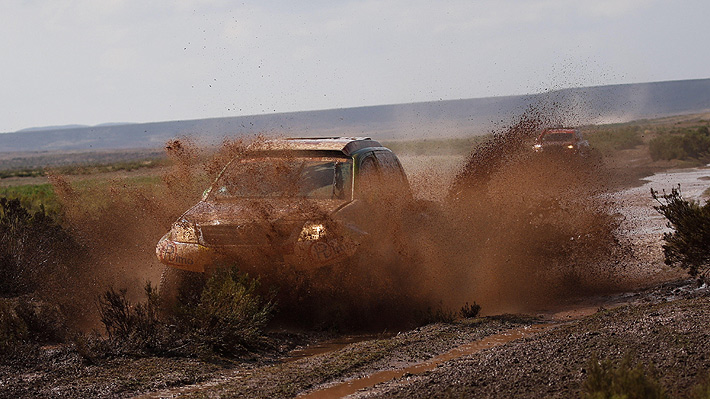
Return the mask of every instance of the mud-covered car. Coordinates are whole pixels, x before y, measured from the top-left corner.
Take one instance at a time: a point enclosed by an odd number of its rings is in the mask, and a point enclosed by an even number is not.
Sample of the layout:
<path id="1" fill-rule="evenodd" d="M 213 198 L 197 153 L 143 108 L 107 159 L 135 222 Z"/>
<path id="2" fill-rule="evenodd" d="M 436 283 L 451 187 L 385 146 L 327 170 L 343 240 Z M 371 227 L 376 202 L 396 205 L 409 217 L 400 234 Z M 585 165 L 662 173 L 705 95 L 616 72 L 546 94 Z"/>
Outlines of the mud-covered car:
<path id="1" fill-rule="evenodd" d="M 548 154 L 564 154 L 585 156 L 589 154 L 589 145 L 587 140 L 583 139 L 581 132 L 577 129 L 563 128 L 557 128 L 543 130 L 534 142 L 533 149 L 535 153 Z"/>
<path id="2" fill-rule="evenodd" d="M 291 138 L 265 141 L 253 144 L 244 154 L 231 160 L 204 194 L 200 201 L 181 216 L 157 244 L 156 252 L 159 260 L 166 265 L 161 285 L 165 285 L 181 271 L 205 274 L 226 263 L 236 263 L 243 270 L 286 267 L 298 270 L 312 270 L 346 261 L 357 253 L 361 244 L 387 215 L 383 204 L 412 199 L 406 176 L 397 157 L 388 149 L 370 138 Z"/>

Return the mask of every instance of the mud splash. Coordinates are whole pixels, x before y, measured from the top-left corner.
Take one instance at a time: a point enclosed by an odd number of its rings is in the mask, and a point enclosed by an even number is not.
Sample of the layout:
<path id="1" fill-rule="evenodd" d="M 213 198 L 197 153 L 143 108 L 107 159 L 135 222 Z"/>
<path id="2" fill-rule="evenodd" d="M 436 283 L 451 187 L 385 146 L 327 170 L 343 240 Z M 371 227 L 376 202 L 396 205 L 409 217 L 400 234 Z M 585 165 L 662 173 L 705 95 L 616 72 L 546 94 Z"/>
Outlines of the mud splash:
<path id="1" fill-rule="evenodd" d="M 242 267 L 261 278 L 263 287 L 279 289 L 281 314 L 277 322 L 297 323 L 311 327 L 350 330 L 377 330 L 394 326 L 410 326 L 418 323 L 417 316 L 438 309 L 455 312 L 465 303 L 479 302 L 485 314 L 524 311 L 576 296 L 620 288 L 614 285 L 614 266 L 625 251 L 614 233 L 618 226 L 612 201 L 602 200 L 608 180 L 607 172 L 599 159 L 536 158 L 531 154 L 531 141 L 541 128 L 552 126 L 557 120 L 532 109 L 506 130 L 492 136 L 491 140 L 474 149 L 452 180 L 420 175 L 409 176 L 429 193 L 449 191 L 441 202 L 417 199 L 411 201 L 391 196 L 363 219 L 361 228 L 371 234 L 358 251 L 363 252 L 358 261 L 320 268 L 308 273 L 279 265 L 274 254 L 264 254 L 251 266 Z M 51 179 L 63 202 L 73 233 L 89 252 L 86 258 L 78 261 L 76 280 L 84 282 L 82 300 L 88 302 L 109 285 L 128 288 L 137 298 L 146 280 L 157 282 L 163 267 L 155 260 L 154 245 L 177 217 L 199 200 L 201 192 L 228 162 L 249 152 L 250 144 L 265 140 L 260 136 L 248 140 L 226 141 L 217 149 L 205 149 L 188 140 L 171 141 L 165 148 L 173 163 L 152 185 L 135 185 L 118 180 L 102 185 L 81 187 L 58 175 Z M 268 204 L 255 204 L 250 219 L 260 221 L 277 231 L 276 218 Z M 293 209 L 318 214 L 329 224 L 329 209 L 314 209 L 314 204 L 295 201 Z M 259 176 L 264 185 L 271 181 L 268 176 Z"/>

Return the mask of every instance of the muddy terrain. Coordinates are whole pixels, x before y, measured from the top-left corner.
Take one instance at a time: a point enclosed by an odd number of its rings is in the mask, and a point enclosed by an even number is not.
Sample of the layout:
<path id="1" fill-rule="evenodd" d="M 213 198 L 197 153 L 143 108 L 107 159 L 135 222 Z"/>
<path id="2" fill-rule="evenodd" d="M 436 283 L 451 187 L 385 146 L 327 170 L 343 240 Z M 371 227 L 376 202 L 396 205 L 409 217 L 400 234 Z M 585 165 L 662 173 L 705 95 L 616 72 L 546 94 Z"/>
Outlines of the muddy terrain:
<path id="1" fill-rule="evenodd" d="M 470 155 L 400 156 L 416 198 L 438 204 L 412 236 L 404 224 L 391 231 L 405 231 L 417 245 L 409 263 L 385 270 L 376 262 L 367 265 L 375 276 L 397 271 L 398 295 L 379 295 L 383 309 L 397 309 L 400 323 L 389 323 L 386 312 L 373 323 L 344 328 L 335 324 L 291 327 L 275 319 L 258 342 L 235 355 L 134 352 L 102 348 L 106 333 L 96 317 L 97 296 L 109 286 L 128 288 L 128 298 L 138 300 L 146 280 L 158 281 L 162 267 L 154 260 L 154 244 L 181 212 L 192 204 L 216 169 L 243 147 L 241 143 L 226 143 L 220 153 L 206 157 L 189 143 L 169 142 L 168 153 L 174 163 L 160 170 L 160 178 L 138 172 L 151 186 L 132 185 L 112 175 L 108 184 L 95 184 L 59 175 L 50 177 L 55 189 L 68 210 L 64 216 L 75 240 L 89 252 L 77 269 L 68 271 L 66 281 L 86 283 L 77 290 L 61 289 L 61 299 L 74 294 L 71 321 L 65 343 L 6 347 L 0 369 L 0 397 L 261 397 L 266 398 L 403 397 L 579 397 L 592 357 L 618 362 L 628 355 L 634 363 L 650 367 L 671 397 L 688 397 L 693 387 L 706 381 L 710 364 L 706 327 L 710 322 L 710 293 L 681 271 L 664 266 L 660 237 L 667 230 L 664 219 L 654 210 L 650 189 L 667 191 L 681 183 L 686 198 L 702 199 L 710 173 L 705 167 L 650 174 L 664 165 L 632 162 L 648 155 L 635 148 L 612 158 L 596 155 L 583 159 L 544 160 L 529 157 L 530 133 L 549 120 L 523 119 Z M 346 298 L 357 306 L 366 302 L 366 278 L 354 276 L 345 285 L 337 273 L 317 277 L 335 287 L 327 298 L 308 297 L 311 311 Z M 40 289 L 16 299 L 31 303 L 44 292 Z M 291 305 L 291 319 L 310 316 L 297 306 Z M 481 306 L 480 312 L 464 312 L 471 302 Z M 281 275 L 282 286 L 300 282 Z"/>

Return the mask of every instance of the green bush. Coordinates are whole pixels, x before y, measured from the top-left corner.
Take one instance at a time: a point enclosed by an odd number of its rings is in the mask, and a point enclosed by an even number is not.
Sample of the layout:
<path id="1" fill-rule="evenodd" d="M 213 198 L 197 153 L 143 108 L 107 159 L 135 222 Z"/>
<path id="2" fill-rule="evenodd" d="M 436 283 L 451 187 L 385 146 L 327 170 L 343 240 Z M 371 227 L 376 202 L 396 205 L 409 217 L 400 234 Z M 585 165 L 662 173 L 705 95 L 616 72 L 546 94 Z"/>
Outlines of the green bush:
<path id="1" fill-rule="evenodd" d="M 9 200 L 16 199 L 20 201 L 20 203 L 28 212 L 33 213 L 44 210 L 44 212 L 55 220 L 60 220 L 61 212 L 61 206 L 55 194 L 53 186 L 48 184 L 27 185 L 23 185 L 4 187 L 0 187 L 0 197 L 5 197 Z"/>
<path id="2" fill-rule="evenodd" d="M 664 389 L 653 375 L 654 369 L 648 371 L 641 365 L 632 366 L 629 354 L 628 354 L 616 368 L 610 359 L 600 361 L 594 354 L 587 364 L 588 374 L 583 384 L 582 397 L 586 399 L 660 399 L 668 397 Z"/>
<path id="3" fill-rule="evenodd" d="M 99 312 L 109 338 L 108 350 L 118 353 L 189 356 L 236 356 L 248 350 L 259 349 L 264 342 L 263 330 L 270 320 L 275 308 L 273 300 L 259 296 L 259 280 L 240 273 L 236 268 L 219 269 L 208 281 L 198 303 L 179 303 L 176 312 L 161 311 L 159 294 L 149 282 L 145 288 L 147 302 L 134 304 L 126 298 L 126 290 L 108 289 L 99 299 Z M 99 348 L 95 345 L 94 351 L 107 351 Z"/>
<path id="4" fill-rule="evenodd" d="M 18 199 L 9 199 L 2 197 L 0 201 L 0 276 L 0 295 L 10 296 L 32 292 L 41 284 L 46 282 L 49 276 L 57 276 L 57 271 L 61 269 L 64 257 L 76 247 L 75 243 L 63 228 L 51 217 L 45 213 L 44 208 L 32 213 L 25 208 Z"/>
<path id="5" fill-rule="evenodd" d="M 703 126 L 696 129 L 686 129 L 655 137 L 649 143 L 649 148 L 650 154 L 653 160 L 671 160 L 676 159 L 681 160 L 696 159 L 705 161 L 710 159 L 710 135 L 707 127 Z"/>
<path id="6" fill-rule="evenodd" d="M 245 349 L 252 349 L 258 346 L 264 328 L 269 321 L 276 305 L 272 299 L 263 300 L 258 293 L 260 286 L 259 279 L 252 279 L 246 274 L 241 274 L 236 267 L 218 269 L 207 282 L 198 304 L 188 312 L 188 321 L 192 326 L 197 342 L 212 352 L 223 355 L 233 355 Z"/>
<path id="7" fill-rule="evenodd" d="M 674 230 L 663 234 L 664 243 L 663 248 L 666 264 L 686 269 L 691 276 L 706 280 L 708 271 L 710 267 L 710 203 L 701 206 L 698 202 L 685 200 L 682 196 L 679 187 L 672 189 L 670 194 L 659 195 L 657 191 L 651 190 L 652 197 L 659 203 L 654 208 L 668 220 L 668 226 Z"/>
<path id="8" fill-rule="evenodd" d="M 612 130 L 607 130 L 607 129 L 590 132 L 587 137 L 591 147 L 606 153 L 617 150 L 631 149 L 639 145 L 644 144 L 640 134 L 641 130 L 640 126 L 629 126 L 621 127 L 621 126 Z"/>

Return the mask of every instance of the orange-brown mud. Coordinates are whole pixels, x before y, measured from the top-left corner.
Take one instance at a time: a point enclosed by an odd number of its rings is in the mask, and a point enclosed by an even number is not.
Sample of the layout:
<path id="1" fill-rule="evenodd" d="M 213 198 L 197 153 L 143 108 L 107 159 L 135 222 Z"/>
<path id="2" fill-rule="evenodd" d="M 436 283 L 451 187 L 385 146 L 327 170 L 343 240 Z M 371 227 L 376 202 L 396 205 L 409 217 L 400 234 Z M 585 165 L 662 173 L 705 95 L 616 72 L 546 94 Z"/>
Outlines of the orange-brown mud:
<path id="1" fill-rule="evenodd" d="M 143 300 L 143 288 L 147 282 L 158 284 L 163 267 L 155 257 L 155 243 L 169 228 L 173 221 L 199 198 L 213 166 L 212 162 L 204 164 L 202 151 L 188 139 L 167 142 L 165 150 L 173 162 L 171 168 L 162 173 L 160 183 L 155 185 L 133 185 L 119 178 L 111 180 L 108 184 L 88 184 L 84 181 L 72 182 L 66 176 L 53 175 L 49 178 L 63 206 L 65 223 L 74 238 L 82 247 L 71 260 L 71 265 L 65 278 L 65 287 L 54 294 L 59 296 L 58 300 L 67 307 L 71 321 L 81 327 L 93 327 L 99 322 L 95 304 L 98 296 L 110 287 L 127 289 L 130 297 L 135 300 Z"/>
<path id="2" fill-rule="evenodd" d="M 620 283 L 621 271 L 617 265 L 629 254 L 623 239 L 615 235 L 620 221 L 615 217 L 617 204 L 604 195 L 613 187 L 613 177 L 599 157 L 593 154 L 584 158 L 578 156 L 534 154 L 532 150 L 532 141 L 541 130 L 559 123 L 531 109 L 515 124 L 474 151 L 456 177 L 449 193 L 450 215 L 455 229 L 452 233 L 457 255 L 450 260 L 460 268 L 451 275 L 459 281 L 466 281 L 471 286 L 465 289 L 455 287 L 446 291 L 454 293 L 452 306 L 467 299 L 479 301 L 485 314 L 531 311 L 586 295 L 623 289 L 624 284 Z"/>
<path id="3" fill-rule="evenodd" d="M 533 310 L 574 297 L 623 288 L 616 265 L 627 252 L 614 233 L 618 225 L 612 204 L 604 200 L 610 177 L 599 159 L 543 158 L 532 156 L 531 140 L 540 130 L 557 122 L 531 110 L 520 121 L 472 151 L 463 168 L 457 173 L 446 200 L 440 203 L 418 200 L 412 201 L 390 198 L 365 218 L 362 228 L 370 234 L 359 246 L 357 259 L 307 272 L 268 263 L 268 257 L 244 269 L 261 276 L 263 287 L 279 289 L 280 320 L 308 325 L 350 328 L 383 328 L 395 325 L 409 325 L 439 309 L 456 311 L 465 303 L 479 303 L 485 314 Z M 154 245 L 180 215 L 199 200 L 202 191 L 229 160 L 247 153 L 251 140 L 227 141 L 217 150 L 208 151 L 187 140 L 176 140 L 165 145 L 174 165 L 161 176 L 161 182 L 154 186 L 135 187 L 116 180 L 107 187 L 79 188 L 60 175 L 51 179 L 64 204 L 67 222 L 78 241 L 88 250 L 88 256 L 77 256 L 74 274 L 66 279 L 76 284 L 75 303 L 88 304 L 109 286 L 126 288 L 137 299 L 146 281 L 158 282 L 163 267 L 155 259 Z M 253 218 L 274 223 L 269 207 L 256 205 Z M 80 320 L 95 321 L 94 309 L 81 305 L 74 308 L 88 311 Z"/>

